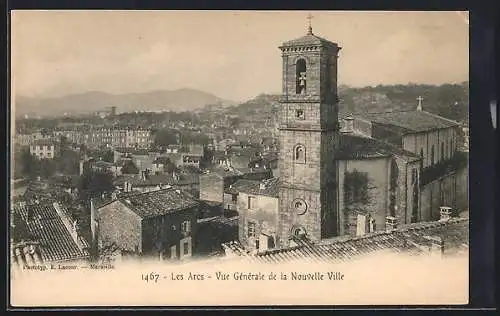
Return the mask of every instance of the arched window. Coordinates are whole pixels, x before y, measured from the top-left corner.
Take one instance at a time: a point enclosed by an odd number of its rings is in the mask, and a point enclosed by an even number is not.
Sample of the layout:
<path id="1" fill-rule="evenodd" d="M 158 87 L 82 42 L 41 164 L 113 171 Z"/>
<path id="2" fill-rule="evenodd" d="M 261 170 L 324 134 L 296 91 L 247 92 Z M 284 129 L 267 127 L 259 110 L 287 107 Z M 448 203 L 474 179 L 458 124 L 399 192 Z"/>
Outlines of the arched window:
<path id="1" fill-rule="evenodd" d="M 445 154 L 445 149 L 444 142 L 441 142 L 441 160 L 444 160 Z"/>
<path id="2" fill-rule="evenodd" d="M 292 235 L 299 238 L 302 238 L 307 236 L 307 233 L 304 227 L 300 226 L 294 226 L 291 231 Z"/>
<path id="3" fill-rule="evenodd" d="M 433 165 L 434 163 L 434 151 L 435 153 L 434 145 L 432 145 L 431 150 L 431 163 L 429 164 Z"/>
<path id="4" fill-rule="evenodd" d="M 304 146 L 302 145 L 296 145 L 294 148 L 294 159 L 296 163 L 305 163 L 306 161 L 306 150 Z"/>
<path id="5" fill-rule="evenodd" d="M 307 86 L 306 85 L 306 61 L 303 59 L 299 59 L 296 63 L 296 93 L 299 94 L 305 94 Z"/>

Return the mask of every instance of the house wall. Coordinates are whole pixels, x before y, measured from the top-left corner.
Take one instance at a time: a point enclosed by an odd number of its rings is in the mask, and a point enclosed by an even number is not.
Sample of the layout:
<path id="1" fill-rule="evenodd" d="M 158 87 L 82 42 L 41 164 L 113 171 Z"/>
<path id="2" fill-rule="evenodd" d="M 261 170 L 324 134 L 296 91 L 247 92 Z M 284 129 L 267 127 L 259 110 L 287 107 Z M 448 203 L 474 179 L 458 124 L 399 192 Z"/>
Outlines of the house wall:
<path id="1" fill-rule="evenodd" d="M 115 244 L 122 249 L 129 251 L 141 253 L 143 250 L 141 240 L 142 229 L 140 217 L 119 201 L 115 201 L 104 206 L 97 211 L 98 227 L 98 238 L 100 244 L 108 242 Z"/>
<path id="2" fill-rule="evenodd" d="M 237 209 L 239 216 L 239 228 L 238 232 L 239 236 L 239 241 L 244 245 L 250 249 L 255 249 L 257 241 L 262 233 L 272 237 L 273 243 L 277 245 L 278 221 L 278 199 L 279 198 L 259 195 L 250 195 L 240 191 L 237 201 Z M 256 223 L 255 237 L 249 237 L 248 232 L 248 224 L 250 221 Z M 255 198 L 254 205 L 250 210 L 248 207 L 248 200 L 249 196 Z"/>
<path id="3" fill-rule="evenodd" d="M 199 185 L 200 189 L 200 199 L 206 201 L 218 202 L 222 203 L 223 201 L 224 187 L 224 183 L 223 178 L 218 175 L 213 173 L 205 174 L 200 175 L 199 179 L 200 183 Z"/>
<path id="4" fill-rule="evenodd" d="M 142 223 L 142 245 L 143 253 L 161 258 L 165 259 L 180 259 L 193 256 L 194 238 L 198 227 L 197 222 L 198 208 L 189 209 L 178 211 L 161 216 L 144 219 Z M 184 234 L 181 230 L 181 223 L 185 221 L 190 221 L 190 232 Z"/>

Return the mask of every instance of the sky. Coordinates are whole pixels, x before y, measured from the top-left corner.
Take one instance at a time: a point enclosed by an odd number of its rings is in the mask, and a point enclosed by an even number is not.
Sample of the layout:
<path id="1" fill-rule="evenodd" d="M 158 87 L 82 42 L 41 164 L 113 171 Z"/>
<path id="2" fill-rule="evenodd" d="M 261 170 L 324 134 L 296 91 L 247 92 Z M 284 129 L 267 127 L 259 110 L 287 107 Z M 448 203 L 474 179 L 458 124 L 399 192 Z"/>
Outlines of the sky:
<path id="1" fill-rule="evenodd" d="M 339 59 L 339 83 L 354 86 L 415 83 L 438 84 L 468 81 L 469 65 L 469 46 L 468 25 L 464 16 L 455 11 L 442 12 L 296 11 L 281 12 L 275 11 L 23 11 L 12 11 L 11 26 L 11 66 L 13 94 L 31 97 L 53 97 L 90 91 L 101 91 L 112 93 L 146 92 L 152 90 L 190 88 L 206 91 L 228 100 L 239 101 L 247 100 L 261 93 L 278 93 L 281 88 L 281 53 L 278 48 L 281 43 L 306 35 L 308 23 L 307 16 L 312 13 L 313 33 L 339 44 L 342 48 Z"/>

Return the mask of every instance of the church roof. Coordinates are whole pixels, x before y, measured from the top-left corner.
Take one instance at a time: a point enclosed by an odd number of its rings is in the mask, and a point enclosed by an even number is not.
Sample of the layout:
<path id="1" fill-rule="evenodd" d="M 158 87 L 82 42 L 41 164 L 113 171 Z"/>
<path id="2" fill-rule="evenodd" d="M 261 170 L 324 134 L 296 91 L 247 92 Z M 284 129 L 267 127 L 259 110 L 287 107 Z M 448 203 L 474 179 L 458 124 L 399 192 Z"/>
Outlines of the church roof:
<path id="1" fill-rule="evenodd" d="M 433 130 L 449 128 L 459 126 L 458 122 L 424 111 L 413 110 L 411 111 L 397 111 L 391 112 L 369 113 L 364 113 L 354 114 L 355 118 L 357 116 L 363 119 L 376 123 L 395 126 L 403 129 L 406 133 L 417 132 L 423 132 Z"/>
<path id="2" fill-rule="evenodd" d="M 283 48 L 287 47 L 304 46 L 319 46 L 332 47 L 336 47 L 340 48 L 337 44 L 323 38 L 315 35 L 311 32 L 306 35 L 299 38 L 284 42 L 281 47 Z"/>
<path id="3" fill-rule="evenodd" d="M 351 133 L 340 133 L 340 145 L 336 155 L 337 159 L 344 160 L 370 158 L 379 158 L 392 156 L 394 155 L 407 158 L 414 160 L 420 159 L 420 157 L 414 153 L 408 151 L 396 146 L 373 138 Z"/>

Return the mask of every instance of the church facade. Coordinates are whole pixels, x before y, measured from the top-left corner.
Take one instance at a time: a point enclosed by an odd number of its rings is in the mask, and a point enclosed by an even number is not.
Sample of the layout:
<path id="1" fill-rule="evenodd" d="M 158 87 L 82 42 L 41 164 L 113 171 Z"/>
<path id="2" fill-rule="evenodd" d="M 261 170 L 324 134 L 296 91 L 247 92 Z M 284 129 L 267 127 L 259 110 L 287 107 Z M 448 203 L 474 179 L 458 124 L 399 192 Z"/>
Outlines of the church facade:
<path id="1" fill-rule="evenodd" d="M 246 183 L 246 187 L 237 198 L 240 242 L 247 249 L 255 251 L 267 251 L 271 248 L 285 248 L 294 245 L 294 240 L 303 238 L 315 242 L 343 235 L 360 236 L 374 231 L 394 229 L 401 225 L 432 219 L 430 208 L 439 210 L 439 203 L 430 207 L 425 203 L 427 188 L 422 181 L 431 181 L 424 176 L 430 160 L 453 156 L 454 136 L 452 129 L 443 132 L 431 127 L 431 131 L 438 133 L 440 147 L 432 154 L 432 146 L 421 153 L 414 148 L 423 146 L 421 133 L 389 134 L 384 124 L 378 124 L 373 120 L 356 116 L 346 117 L 339 121 L 337 86 L 337 64 L 340 48 L 337 44 L 317 36 L 310 29 L 305 36 L 286 42 L 281 47 L 283 67 L 279 120 L 280 155 L 278 161 L 280 177 L 274 181 L 277 193 L 271 195 L 257 189 L 249 191 L 248 187 L 259 188 L 260 183 Z M 263 210 L 248 201 L 266 200 L 275 207 Z M 433 116 L 434 120 L 452 128 L 453 122 Z M 417 114 L 412 121 L 424 120 L 420 124 L 429 124 Z M 266 228 L 260 237 L 260 230 L 255 228 Z M 264 247 L 260 247 L 262 239 L 266 241 Z M 269 199 L 276 199 L 272 204 Z"/>

